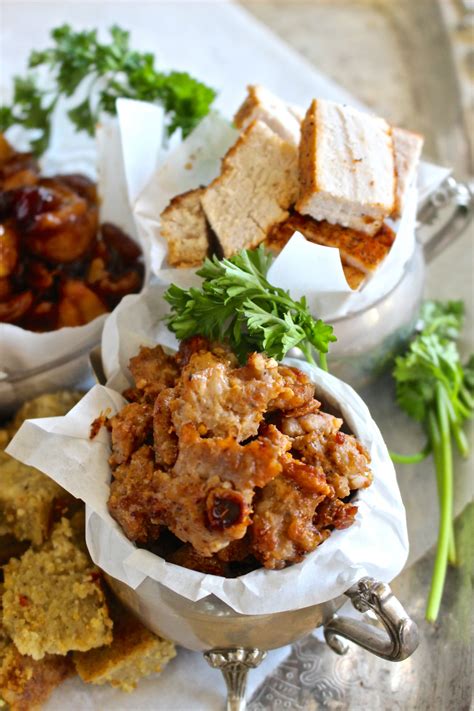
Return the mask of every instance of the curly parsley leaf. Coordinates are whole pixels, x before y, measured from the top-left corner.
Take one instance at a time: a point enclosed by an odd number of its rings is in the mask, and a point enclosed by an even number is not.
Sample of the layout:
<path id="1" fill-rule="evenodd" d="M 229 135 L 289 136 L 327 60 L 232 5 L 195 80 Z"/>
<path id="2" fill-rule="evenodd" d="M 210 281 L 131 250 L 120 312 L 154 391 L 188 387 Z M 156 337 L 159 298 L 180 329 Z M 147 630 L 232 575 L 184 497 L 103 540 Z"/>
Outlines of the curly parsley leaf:
<path id="1" fill-rule="evenodd" d="M 219 260 L 216 256 L 207 260 L 197 274 L 203 278 L 201 288 L 184 289 L 172 284 L 164 295 L 172 310 L 167 324 L 180 340 L 199 334 L 213 340 L 227 341 L 242 361 L 251 352 L 257 350 L 281 360 L 291 348 L 298 347 L 303 351 L 308 361 L 313 362 L 312 348 L 319 352 L 321 365 L 325 368 L 325 355 L 328 351 L 330 343 L 336 340 L 331 326 L 311 316 L 305 299 L 293 300 L 288 292 L 269 283 L 266 277 L 273 258 L 261 247 L 255 250 L 243 250 L 232 258 Z"/>
<path id="2" fill-rule="evenodd" d="M 73 97 L 78 90 L 84 98 L 67 113 L 77 131 L 84 131 L 92 135 L 101 113 L 116 114 L 116 98 L 123 97 L 158 103 L 164 107 L 167 117 L 169 134 L 180 128 L 185 137 L 208 112 L 217 92 L 184 72 L 160 72 L 154 67 L 154 54 L 132 50 L 129 43 L 130 33 L 115 25 L 109 29 L 110 42 L 101 44 L 96 30 L 74 31 L 67 23 L 51 31 L 53 44 L 49 49 L 32 51 L 28 60 L 29 73 L 24 77 L 15 77 L 12 105 L 0 107 L 0 131 L 16 124 L 37 131 L 31 145 L 38 155 L 45 151 L 49 143 L 53 112 L 59 99 Z"/>

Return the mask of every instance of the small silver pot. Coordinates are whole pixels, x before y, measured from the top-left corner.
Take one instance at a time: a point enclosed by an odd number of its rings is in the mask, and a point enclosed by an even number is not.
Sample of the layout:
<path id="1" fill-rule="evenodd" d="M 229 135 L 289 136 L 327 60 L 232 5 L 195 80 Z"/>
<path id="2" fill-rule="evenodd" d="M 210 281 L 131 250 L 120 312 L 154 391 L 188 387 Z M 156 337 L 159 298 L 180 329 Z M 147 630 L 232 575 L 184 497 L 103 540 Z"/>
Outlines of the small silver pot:
<path id="1" fill-rule="evenodd" d="M 469 185 L 457 182 L 450 176 L 419 210 L 417 217 L 417 244 L 413 256 L 406 266 L 400 281 L 390 292 L 371 306 L 332 321 L 338 341 L 330 346 L 328 361 L 330 372 L 357 389 L 368 384 L 384 371 L 409 338 L 415 328 L 423 295 L 426 265 L 464 232 L 474 213 L 474 196 Z"/>
<path id="2" fill-rule="evenodd" d="M 228 690 L 227 711 L 243 711 L 245 707 L 245 690 L 247 673 L 264 659 L 266 651 L 292 643 L 322 626 L 327 644 L 338 654 L 344 654 L 348 649 L 339 638 L 344 637 L 373 653 L 390 661 L 400 661 L 410 656 L 419 644 L 417 625 L 409 617 L 387 584 L 364 578 L 344 593 L 359 612 L 373 611 L 382 628 L 348 617 L 341 617 L 336 614 L 345 601 L 344 596 L 313 606 L 284 612 L 260 615 L 246 615 L 238 613 L 213 595 L 195 603 L 160 585 L 160 606 L 156 606 L 156 581 L 145 581 L 136 590 L 107 575 L 108 583 L 120 600 L 155 633 L 195 651 L 202 651 L 209 664 L 223 673 Z"/>

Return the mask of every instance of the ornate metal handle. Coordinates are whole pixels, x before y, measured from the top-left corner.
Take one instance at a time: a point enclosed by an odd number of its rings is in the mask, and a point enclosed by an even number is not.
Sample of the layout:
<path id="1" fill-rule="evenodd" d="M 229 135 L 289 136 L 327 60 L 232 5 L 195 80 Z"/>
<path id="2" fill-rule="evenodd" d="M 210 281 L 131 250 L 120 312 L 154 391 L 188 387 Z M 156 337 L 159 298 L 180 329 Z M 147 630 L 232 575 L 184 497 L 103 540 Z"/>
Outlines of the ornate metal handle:
<path id="1" fill-rule="evenodd" d="M 247 676 L 249 669 L 256 668 L 263 660 L 267 653 L 264 651 L 254 648 L 250 649 L 238 648 L 231 649 L 215 649 L 204 653 L 204 657 L 211 667 L 221 670 L 225 680 L 227 688 L 227 711 L 245 711 L 246 705 L 245 697 Z"/>
<path id="2" fill-rule="evenodd" d="M 353 606 L 360 612 L 372 610 L 385 628 L 385 632 L 378 628 L 360 621 L 334 615 L 324 627 L 324 633 L 327 644 L 338 654 L 344 654 L 348 649 L 338 637 L 344 637 L 376 655 L 391 661 L 401 661 L 413 654 L 419 643 L 417 624 L 409 617 L 401 604 L 392 592 L 390 586 L 367 577 L 360 580 L 345 593 L 351 600 Z"/>
<path id="3" fill-rule="evenodd" d="M 468 183 L 457 182 L 451 175 L 442 184 L 430 197 L 420 209 L 417 216 L 418 224 L 418 232 L 420 236 L 426 261 L 431 261 L 464 232 L 474 214 L 474 187 Z M 427 236 L 422 236 L 422 232 L 428 232 Z"/>

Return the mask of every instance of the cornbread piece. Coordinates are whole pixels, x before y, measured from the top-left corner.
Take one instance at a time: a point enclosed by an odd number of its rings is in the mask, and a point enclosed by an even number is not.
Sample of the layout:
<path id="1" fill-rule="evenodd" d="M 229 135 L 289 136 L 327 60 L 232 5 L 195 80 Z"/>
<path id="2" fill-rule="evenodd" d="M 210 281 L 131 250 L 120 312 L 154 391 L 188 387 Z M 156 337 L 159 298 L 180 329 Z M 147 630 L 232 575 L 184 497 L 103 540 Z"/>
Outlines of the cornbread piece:
<path id="1" fill-rule="evenodd" d="M 25 654 L 40 660 L 48 654 L 64 655 L 73 650 L 84 651 L 110 643 L 112 639 L 112 625 L 100 579 L 100 573 L 74 539 L 75 534 L 68 520 L 63 519 L 53 530 L 50 540 L 38 551 L 30 549 L 18 560 L 13 558 L 4 568 L 5 584 L 3 625 L 21 654 Z"/>
<path id="2" fill-rule="evenodd" d="M 221 173 L 204 192 L 201 201 L 208 220 L 221 246 L 225 257 L 229 257 L 241 249 L 254 247 L 264 240 L 271 227 L 287 218 L 289 207 L 295 202 L 298 192 L 298 183 L 297 148 L 292 144 L 284 140 L 261 121 L 256 121 L 250 125 L 223 159 Z"/>
<path id="3" fill-rule="evenodd" d="M 50 655 L 38 661 L 21 654 L 9 638 L 3 626 L 2 619 L 3 614 L 1 601 L 3 593 L 3 586 L 0 586 L 0 708 L 2 699 L 8 706 L 11 711 L 37 711 L 49 696 L 56 686 L 73 673 L 74 667 L 70 658 Z"/>
<path id="4" fill-rule="evenodd" d="M 76 391 L 59 391 L 54 393 L 49 393 L 43 394 L 29 401 L 25 402 L 15 415 L 12 422 L 7 426 L 11 438 L 26 419 L 31 419 L 47 417 L 53 417 L 66 415 L 79 401 L 84 394 Z"/>
<path id="5" fill-rule="evenodd" d="M 396 127 L 392 127 L 392 134 L 395 162 L 396 184 L 395 205 L 392 214 L 393 218 L 398 219 L 402 214 L 408 189 L 414 181 L 420 158 L 423 145 L 423 137 L 418 134 Z"/>
<path id="6" fill-rule="evenodd" d="M 48 655 L 40 660 L 34 660 L 29 656 L 20 654 L 12 642 L 2 655 L 0 650 L 0 698 L 6 702 L 10 711 L 35 711 L 39 710 L 55 688 L 64 680 L 74 674 L 74 667 L 70 657 L 62 657 L 55 655 Z"/>
<path id="7" fill-rule="evenodd" d="M 250 84 L 247 88 L 248 93 L 247 97 L 234 116 L 234 124 L 240 130 L 246 130 L 253 121 L 260 120 L 284 140 L 298 147 L 301 134 L 301 121 L 304 115 L 299 118 L 295 115 L 295 109 L 289 107 L 286 103 L 262 86 Z"/>
<path id="8" fill-rule="evenodd" d="M 21 463 L 0 450 L 0 535 L 12 534 L 20 541 L 31 541 L 34 546 L 39 546 L 48 538 L 53 521 L 68 509 L 74 502 L 73 497 L 52 480 L 34 468 Z"/>
<path id="9" fill-rule="evenodd" d="M 161 222 L 160 228 L 161 234 L 168 242 L 168 261 L 171 266 L 178 267 L 195 267 L 201 265 L 208 254 L 210 246 L 207 220 L 201 205 L 201 198 L 204 192 L 203 187 L 179 195 L 172 199 L 160 216 Z"/>
<path id="10" fill-rule="evenodd" d="M 136 686 L 139 680 L 153 673 L 161 672 L 163 668 L 176 654 L 174 643 L 157 636 L 148 631 L 134 616 L 123 607 L 115 603 L 112 609 L 113 629 L 113 640 L 110 645 L 91 650 L 87 652 L 75 652 L 73 656 L 75 666 L 78 674 L 84 682 L 95 684 L 108 684 L 128 692 L 132 691 Z"/>
<path id="11" fill-rule="evenodd" d="M 298 562 L 327 538 L 312 522 L 317 507 L 331 492 L 331 487 L 327 484 L 324 472 L 321 468 L 312 466 L 288 456 L 283 465 L 283 473 L 265 486 L 254 506 L 253 525 L 251 531 L 254 555 L 266 568 L 279 569 L 289 564 Z"/>
<path id="12" fill-rule="evenodd" d="M 29 546 L 29 542 L 25 541 L 20 541 L 11 534 L 4 535 L 0 535 L 0 566 L 2 566 L 12 558 L 21 556 L 26 551 Z"/>
<path id="13" fill-rule="evenodd" d="M 390 127 L 383 119 L 370 116 L 347 106 L 324 100 L 314 100 L 307 112 L 302 127 L 299 157 L 300 193 L 296 208 L 300 213 L 309 215 L 319 221 L 324 220 L 373 235 L 380 229 L 385 218 L 393 212 L 395 205 L 395 172 L 393 144 Z"/>

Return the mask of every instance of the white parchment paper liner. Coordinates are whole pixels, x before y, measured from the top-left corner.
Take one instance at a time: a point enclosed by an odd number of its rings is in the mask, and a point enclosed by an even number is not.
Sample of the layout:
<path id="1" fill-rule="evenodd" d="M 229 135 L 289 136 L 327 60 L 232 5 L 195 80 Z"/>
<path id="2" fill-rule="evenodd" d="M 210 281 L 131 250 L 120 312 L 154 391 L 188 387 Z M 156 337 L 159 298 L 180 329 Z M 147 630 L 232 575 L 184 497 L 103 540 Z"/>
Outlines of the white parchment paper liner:
<path id="1" fill-rule="evenodd" d="M 134 239 L 140 243 L 144 253 L 147 281 L 150 273 L 150 245 L 138 235 L 129 205 L 121 147 L 120 134 L 117 121 L 110 120 L 97 128 L 96 141 L 96 157 L 94 161 L 95 151 L 64 153 L 61 157 L 53 153 L 48 155 L 42 167 L 47 175 L 57 172 L 71 173 L 77 170 L 98 178 L 98 187 L 100 198 L 100 222 L 111 222 L 122 228 Z M 40 368 L 70 355 L 71 359 L 84 348 L 98 342 L 107 315 L 104 314 L 83 326 L 62 328 L 54 331 L 43 333 L 32 332 L 12 324 L 0 323 L 0 383 L 2 388 L 6 388 L 8 383 L 2 383 L 2 376 Z M 146 119 L 146 108 L 142 112 L 142 120 Z M 155 123 L 159 114 L 154 112 Z M 130 157 L 128 162 L 130 171 Z"/>
<path id="2" fill-rule="evenodd" d="M 370 451 L 375 483 L 358 494 L 359 508 L 355 523 L 349 529 L 333 532 L 329 539 L 300 563 L 280 571 L 257 570 L 237 579 L 227 579 L 190 570 L 172 564 L 130 542 L 107 511 L 110 471 L 107 461 L 110 452 L 109 435 L 104 428 L 92 442 L 89 438 L 91 421 L 102 412 L 116 413 L 126 401 L 111 385 L 120 390 L 131 381 L 126 365 L 130 356 L 136 353 L 139 345 L 160 342 L 168 346 L 174 343 L 162 321 L 166 308 L 162 302 L 163 286 L 155 285 L 142 294 L 126 297 L 108 320 L 103 336 L 102 349 L 109 387 L 96 385 L 66 417 L 26 421 L 7 450 L 15 457 L 41 470 L 87 504 L 87 542 L 93 560 L 109 574 L 135 588 L 147 577 L 193 601 L 213 594 L 239 612 L 246 614 L 264 614 L 313 605 L 336 597 L 365 574 L 388 582 L 401 571 L 407 558 L 408 546 L 405 512 L 400 495 L 393 466 L 381 435 L 366 406 L 352 388 L 330 375 L 303 362 L 291 359 L 287 361 L 307 372 L 315 384 L 317 396 L 340 409 L 347 424 Z"/>
<path id="3" fill-rule="evenodd" d="M 167 244 L 160 232 L 160 214 L 173 196 L 209 183 L 220 174 L 222 158 L 239 134 L 222 115 L 214 112 L 208 115 L 183 142 L 175 135 L 172 146 L 161 152 L 154 171 L 147 156 L 148 143 L 156 139 L 154 124 L 160 125 L 160 109 L 156 109 L 156 122 L 150 119 L 154 108 L 138 102 L 120 99 L 117 103 L 125 169 L 130 204 L 139 233 L 152 244 L 152 267 L 160 282 L 167 284 L 173 282 L 184 287 L 196 282 L 188 270 L 169 268 L 167 261 Z M 395 222 L 387 221 L 396 233 L 395 243 L 383 263 L 358 291 L 353 291 L 346 282 L 338 249 L 311 244 L 301 236 L 292 239 L 275 259 L 270 271 L 270 280 L 276 285 L 290 290 L 292 295 L 306 295 L 313 311 L 322 319 L 335 319 L 366 308 L 388 293 L 398 282 L 414 250 L 417 204 L 425 200 L 450 172 L 424 162 L 419 172 L 417 185 L 411 185 L 402 218 Z M 136 160 L 141 153 L 144 159 Z"/>

